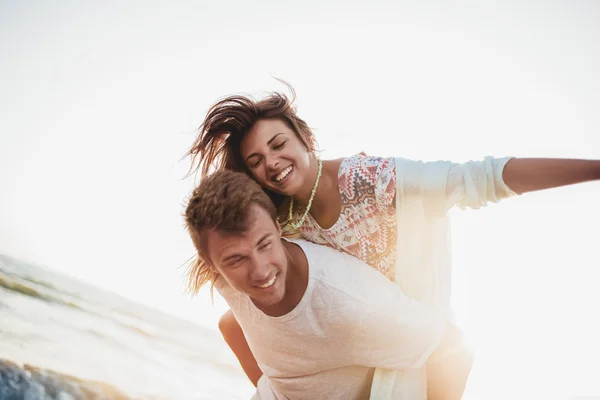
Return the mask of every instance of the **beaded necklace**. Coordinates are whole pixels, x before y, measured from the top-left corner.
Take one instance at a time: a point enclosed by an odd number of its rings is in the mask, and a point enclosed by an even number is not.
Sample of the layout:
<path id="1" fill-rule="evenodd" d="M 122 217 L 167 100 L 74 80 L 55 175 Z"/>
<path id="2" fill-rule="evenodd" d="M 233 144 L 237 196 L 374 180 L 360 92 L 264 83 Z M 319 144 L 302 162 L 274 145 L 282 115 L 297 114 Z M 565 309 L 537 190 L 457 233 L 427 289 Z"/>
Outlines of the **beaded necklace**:
<path id="1" fill-rule="evenodd" d="M 318 168 L 317 177 L 313 188 L 309 200 L 307 207 L 299 222 L 297 223 L 292 222 L 293 212 L 293 206 L 294 198 L 295 197 L 291 196 L 288 216 L 288 220 L 291 226 L 296 230 L 300 228 L 303 224 L 309 212 L 320 180 L 322 171 L 322 160 L 318 158 Z"/>

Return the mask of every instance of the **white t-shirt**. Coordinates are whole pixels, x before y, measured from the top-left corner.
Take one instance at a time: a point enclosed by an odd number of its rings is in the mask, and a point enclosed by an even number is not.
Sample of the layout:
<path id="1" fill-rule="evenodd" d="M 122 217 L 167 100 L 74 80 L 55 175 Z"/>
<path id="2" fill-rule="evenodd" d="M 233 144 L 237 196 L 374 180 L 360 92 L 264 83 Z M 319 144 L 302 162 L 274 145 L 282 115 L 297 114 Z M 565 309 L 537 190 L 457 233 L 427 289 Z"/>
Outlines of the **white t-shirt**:
<path id="1" fill-rule="evenodd" d="M 251 350 L 264 374 L 257 388 L 256 399 L 368 399 L 375 367 L 401 369 L 421 367 L 438 345 L 443 335 L 445 323 L 440 315 L 405 295 L 400 288 L 361 260 L 327 247 L 299 240 L 294 242 L 302 248 L 308 261 L 308 283 L 306 291 L 297 306 L 287 314 L 279 317 L 269 317 L 254 305 L 248 296 L 232 288 L 222 279 L 218 279 L 215 286 L 228 303 L 244 332 Z"/>

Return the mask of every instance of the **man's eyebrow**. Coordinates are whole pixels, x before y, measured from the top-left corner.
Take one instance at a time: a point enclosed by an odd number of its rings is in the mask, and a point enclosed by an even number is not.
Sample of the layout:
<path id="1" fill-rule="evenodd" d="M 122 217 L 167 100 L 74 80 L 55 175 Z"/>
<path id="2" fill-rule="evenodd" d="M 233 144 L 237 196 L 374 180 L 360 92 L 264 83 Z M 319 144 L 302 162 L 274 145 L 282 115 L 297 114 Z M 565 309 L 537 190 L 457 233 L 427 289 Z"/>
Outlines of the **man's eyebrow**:
<path id="1" fill-rule="evenodd" d="M 243 257 L 243 255 L 235 252 L 231 254 L 230 254 L 220 260 L 222 261 L 220 262 L 224 263 L 232 259 L 240 257 Z M 255 246 L 260 246 L 262 242 L 263 242 L 273 236 L 273 234 L 271 233 L 266 233 L 256 242 Z"/>
<path id="2" fill-rule="evenodd" d="M 262 242 L 266 240 L 273 235 L 271 234 L 273 233 L 267 233 L 261 237 L 256 244 L 256 246 L 259 246 Z"/>
<path id="3" fill-rule="evenodd" d="M 267 143 L 267 145 L 269 145 L 279 136 L 284 134 L 285 133 L 281 132 L 273 136 Z M 257 153 L 253 153 L 246 157 L 246 161 L 247 160 L 255 156 L 259 156 L 259 154 Z"/>

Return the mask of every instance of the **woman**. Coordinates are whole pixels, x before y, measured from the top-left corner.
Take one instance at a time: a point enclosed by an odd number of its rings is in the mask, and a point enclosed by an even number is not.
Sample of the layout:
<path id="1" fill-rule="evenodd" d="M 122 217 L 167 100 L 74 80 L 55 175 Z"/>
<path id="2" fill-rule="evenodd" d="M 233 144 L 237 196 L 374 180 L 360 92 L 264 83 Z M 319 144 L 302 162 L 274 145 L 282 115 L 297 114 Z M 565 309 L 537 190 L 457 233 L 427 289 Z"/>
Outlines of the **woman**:
<path id="1" fill-rule="evenodd" d="M 243 96 L 231 96 L 215 104 L 208 112 L 195 142 L 188 153 L 192 158 L 192 170 L 200 170 L 203 177 L 212 169 L 226 168 L 246 172 L 264 188 L 280 211 L 280 222 L 287 233 L 300 235 L 305 239 L 344 251 L 361 259 L 401 286 L 408 295 L 437 309 L 451 319 L 450 300 L 450 259 L 446 212 L 454 206 L 478 208 L 489 201 L 495 202 L 512 195 L 592 180 L 600 179 L 600 161 L 555 159 L 486 158 L 482 161 L 464 163 L 411 161 L 400 158 L 380 158 L 360 154 L 337 160 L 320 160 L 315 153 L 316 141 L 308 125 L 296 114 L 293 104 L 295 93 L 291 87 L 292 101 L 284 95 L 275 93 L 259 101 Z M 408 371 L 404 372 L 377 370 L 373 381 L 372 398 L 424 398 L 424 371 Z M 255 385 L 262 374 L 233 315 L 227 312 L 218 324 L 223 336 L 238 358 L 245 372 Z M 196 271 L 190 270 L 189 288 L 195 293 L 202 278 Z M 456 389 L 458 399 L 466 382 L 462 382 Z"/>

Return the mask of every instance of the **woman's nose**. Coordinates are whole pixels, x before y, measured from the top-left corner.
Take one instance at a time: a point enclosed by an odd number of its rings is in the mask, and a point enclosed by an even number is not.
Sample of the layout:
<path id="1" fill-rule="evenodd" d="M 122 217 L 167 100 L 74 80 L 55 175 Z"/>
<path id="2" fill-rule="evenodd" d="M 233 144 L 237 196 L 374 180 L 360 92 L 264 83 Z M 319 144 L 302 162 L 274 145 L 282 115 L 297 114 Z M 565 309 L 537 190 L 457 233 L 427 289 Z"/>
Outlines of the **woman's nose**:
<path id="1" fill-rule="evenodd" d="M 266 164 L 269 170 L 276 170 L 279 164 L 279 159 L 276 157 L 270 157 L 266 158 Z"/>

